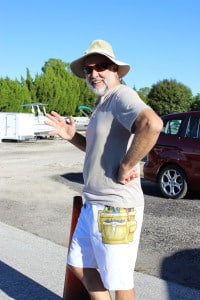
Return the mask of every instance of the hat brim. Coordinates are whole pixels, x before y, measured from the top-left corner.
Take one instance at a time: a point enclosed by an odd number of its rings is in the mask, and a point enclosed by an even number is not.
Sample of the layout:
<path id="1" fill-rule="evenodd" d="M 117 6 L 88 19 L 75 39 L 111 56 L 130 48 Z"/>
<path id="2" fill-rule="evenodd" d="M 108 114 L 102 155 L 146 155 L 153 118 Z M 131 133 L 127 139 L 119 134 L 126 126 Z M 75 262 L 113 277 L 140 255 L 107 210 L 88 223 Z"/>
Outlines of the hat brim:
<path id="1" fill-rule="evenodd" d="M 102 53 L 96 52 L 92 52 L 94 53 L 89 53 L 76 60 L 73 61 L 70 65 L 70 67 L 73 73 L 77 76 L 81 78 L 85 78 L 85 75 L 83 71 L 84 63 L 85 59 L 89 56 L 93 55 L 94 54 L 99 54 L 106 57 L 110 60 L 115 64 L 118 65 L 118 72 L 119 78 L 121 78 L 125 76 L 129 71 L 130 69 L 130 65 L 125 63 L 121 61 L 119 61 L 105 53 L 101 52 Z"/>

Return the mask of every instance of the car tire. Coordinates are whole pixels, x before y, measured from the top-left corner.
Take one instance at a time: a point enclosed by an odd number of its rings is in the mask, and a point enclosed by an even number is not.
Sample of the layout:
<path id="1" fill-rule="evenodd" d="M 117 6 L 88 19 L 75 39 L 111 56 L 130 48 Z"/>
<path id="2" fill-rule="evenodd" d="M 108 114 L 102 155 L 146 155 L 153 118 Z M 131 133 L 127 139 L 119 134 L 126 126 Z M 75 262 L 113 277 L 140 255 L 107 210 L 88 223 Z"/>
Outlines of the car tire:
<path id="1" fill-rule="evenodd" d="M 176 165 L 172 165 L 172 164 L 164 167 L 159 173 L 158 178 L 158 182 L 161 192 L 165 198 L 177 199 L 181 199 L 185 197 L 188 191 L 188 185 L 184 171 L 179 167 Z"/>

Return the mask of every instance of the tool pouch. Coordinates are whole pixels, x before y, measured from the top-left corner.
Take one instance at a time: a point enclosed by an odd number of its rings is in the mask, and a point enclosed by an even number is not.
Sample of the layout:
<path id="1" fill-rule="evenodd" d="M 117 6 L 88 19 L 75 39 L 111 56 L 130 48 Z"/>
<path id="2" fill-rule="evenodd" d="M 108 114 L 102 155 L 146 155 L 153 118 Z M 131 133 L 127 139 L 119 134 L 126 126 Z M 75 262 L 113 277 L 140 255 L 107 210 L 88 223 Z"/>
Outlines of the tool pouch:
<path id="1" fill-rule="evenodd" d="M 136 229 L 137 224 L 136 226 L 135 216 L 136 212 L 134 208 L 128 208 L 130 209 L 122 208 L 116 208 L 108 206 L 107 206 L 103 209 L 105 210 L 100 210 L 98 213 L 98 223 L 99 231 L 100 231 L 102 235 L 102 239 L 103 243 L 108 244 L 124 244 L 129 243 L 133 241 L 134 233 Z"/>

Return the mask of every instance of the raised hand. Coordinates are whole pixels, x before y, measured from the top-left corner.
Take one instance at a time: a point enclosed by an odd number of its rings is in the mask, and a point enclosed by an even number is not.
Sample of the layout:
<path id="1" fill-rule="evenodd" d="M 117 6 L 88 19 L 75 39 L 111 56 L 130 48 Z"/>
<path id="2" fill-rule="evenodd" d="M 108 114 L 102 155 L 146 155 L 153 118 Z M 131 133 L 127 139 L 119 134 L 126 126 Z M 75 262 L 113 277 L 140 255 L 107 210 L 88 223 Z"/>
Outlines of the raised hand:
<path id="1" fill-rule="evenodd" d="M 74 119 L 71 115 L 69 118 L 69 121 L 65 121 L 67 120 L 54 111 L 52 111 L 51 114 L 48 114 L 47 112 L 46 116 L 47 120 L 44 123 L 56 129 L 48 133 L 51 135 L 58 135 L 62 138 L 70 141 L 74 136 L 76 132 L 76 128 L 75 124 Z"/>

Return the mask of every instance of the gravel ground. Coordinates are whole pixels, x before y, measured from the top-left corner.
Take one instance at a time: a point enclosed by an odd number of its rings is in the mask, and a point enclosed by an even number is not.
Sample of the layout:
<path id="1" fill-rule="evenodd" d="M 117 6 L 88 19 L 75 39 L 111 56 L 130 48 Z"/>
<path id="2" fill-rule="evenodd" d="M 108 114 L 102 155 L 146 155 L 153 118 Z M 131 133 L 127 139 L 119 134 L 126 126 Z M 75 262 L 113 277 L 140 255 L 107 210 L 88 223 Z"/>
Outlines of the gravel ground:
<path id="1" fill-rule="evenodd" d="M 145 273 L 157 276 L 157 277 L 182 284 L 188 286 L 200 289 L 200 223 L 199 219 L 200 211 L 200 205 L 199 196 L 198 198 L 194 196 L 190 199 L 178 200 L 169 200 L 162 198 L 156 185 L 143 180 L 142 179 L 142 184 L 145 195 L 145 210 L 143 228 L 137 264 L 138 270 Z"/>
<path id="2" fill-rule="evenodd" d="M 39 140 L 35 142 L 11 143 L 5 142 L 0 144 L 0 153 L 1 157 L 0 168 L 0 221 L 35 234 L 67 247 L 69 235 L 73 197 L 81 194 L 82 186 L 82 166 L 84 158 L 84 153 L 76 149 L 70 144 L 58 139 L 53 140 Z M 136 267 L 136 271 L 141 272 L 188 286 L 200 289 L 200 206 L 199 195 L 193 196 L 189 199 L 179 200 L 169 200 L 162 198 L 156 185 L 142 179 L 142 185 L 145 196 L 145 210 L 143 228 Z"/>

